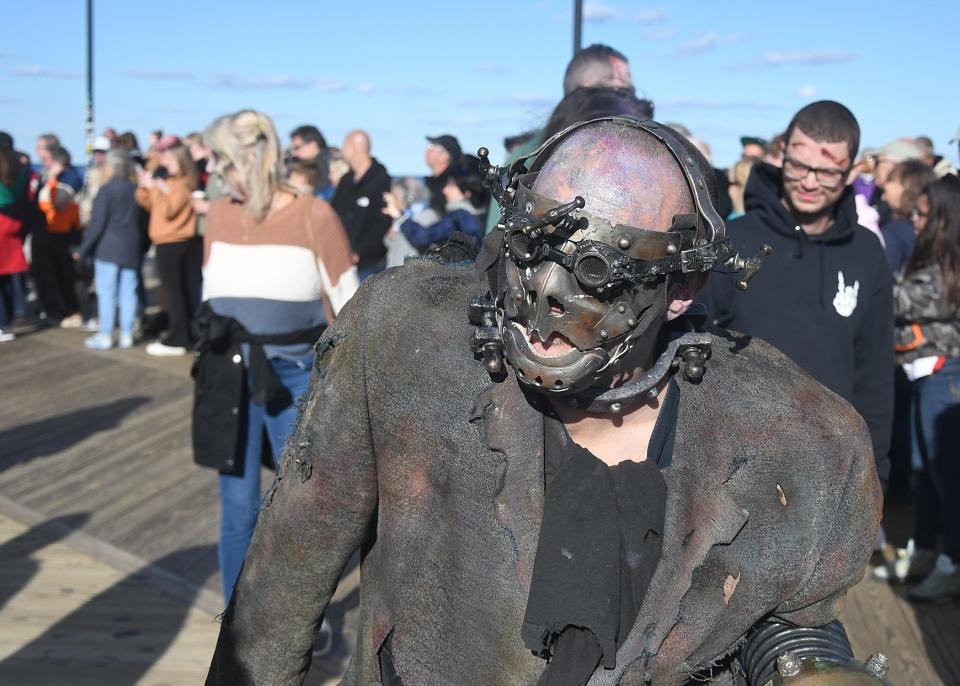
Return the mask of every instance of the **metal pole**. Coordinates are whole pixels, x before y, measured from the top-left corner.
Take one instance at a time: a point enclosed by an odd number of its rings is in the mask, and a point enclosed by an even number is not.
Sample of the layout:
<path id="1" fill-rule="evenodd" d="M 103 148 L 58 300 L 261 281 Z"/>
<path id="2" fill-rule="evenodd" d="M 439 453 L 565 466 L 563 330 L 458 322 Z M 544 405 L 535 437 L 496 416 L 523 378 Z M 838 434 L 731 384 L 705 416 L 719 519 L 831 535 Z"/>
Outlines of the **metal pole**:
<path id="1" fill-rule="evenodd" d="M 94 109 L 93 86 L 94 82 L 93 65 L 93 0 L 86 0 L 86 15 L 87 33 L 86 56 L 86 94 L 87 98 L 86 111 L 86 147 L 87 169 L 91 167 L 93 162 L 94 130 Z"/>
<path id="2" fill-rule="evenodd" d="M 576 55 L 581 49 L 582 21 L 582 0 L 575 0 L 574 5 L 574 47 L 573 54 Z"/>

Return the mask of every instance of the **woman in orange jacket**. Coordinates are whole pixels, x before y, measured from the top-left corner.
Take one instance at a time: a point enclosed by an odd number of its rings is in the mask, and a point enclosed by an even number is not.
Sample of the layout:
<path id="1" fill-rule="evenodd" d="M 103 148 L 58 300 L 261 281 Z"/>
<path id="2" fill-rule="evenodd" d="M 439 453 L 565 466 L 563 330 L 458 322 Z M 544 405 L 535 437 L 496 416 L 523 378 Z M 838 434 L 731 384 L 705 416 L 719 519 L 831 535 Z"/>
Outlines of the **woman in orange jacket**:
<path id="1" fill-rule="evenodd" d="M 138 172 L 137 202 L 150 213 L 148 232 L 150 240 L 156 245 L 156 261 L 162 287 L 166 296 L 166 307 L 169 323 L 166 337 L 145 347 L 148 354 L 165 356 L 185 354 L 189 343 L 189 321 L 194 310 L 199 303 L 201 278 L 202 242 L 196 235 L 196 219 L 191 194 L 197 188 L 196 169 L 188 149 L 178 138 L 171 136 L 159 141 L 160 165 L 165 172 L 151 174 L 145 171 Z"/>

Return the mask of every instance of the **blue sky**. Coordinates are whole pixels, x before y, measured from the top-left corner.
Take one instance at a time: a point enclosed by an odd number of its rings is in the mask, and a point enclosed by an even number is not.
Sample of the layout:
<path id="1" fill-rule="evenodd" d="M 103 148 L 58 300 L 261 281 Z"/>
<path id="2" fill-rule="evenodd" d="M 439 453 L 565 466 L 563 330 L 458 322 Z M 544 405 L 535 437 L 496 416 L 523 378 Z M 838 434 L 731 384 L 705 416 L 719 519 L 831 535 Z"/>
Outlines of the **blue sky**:
<path id="1" fill-rule="evenodd" d="M 337 146 L 347 131 L 358 126 L 371 132 L 375 155 L 395 174 L 425 174 L 424 135 L 453 132 L 469 152 L 484 144 L 500 154 L 503 137 L 540 125 L 561 96 L 561 76 L 572 51 L 572 0 L 395 1 L 241 0 L 169 0 L 163 3 L 95 0 L 96 128 L 133 129 L 143 143 L 153 127 L 182 134 L 205 127 L 215 116 L 249 106 L 271 114 L 283 138 L 299 123 L 314 123 Z M 927 134 L 955 160 L 957 151 L 946 144 L 960 125 L 960 97 L 956 84 L 960 3 L 925 0 L 863 3 L 811 0 L 801 3 L 710 3 L 691 0 L 657 4 L 606 0 L 585 2 L 584 44 L 603 41 L 627 54 L 638 91 L 655 102 L 658 120 L 682 122 L 712 146 L 716 164 L 727 165 L 738 156 L 740 134 L 770 135 L 783 129 L 796 109 L 817 98 L 837 99 L 849 106 L 860 120 L 865 145 L 880 145 L 899 136 Z M 48 130 L 59 134 L 76 158 L 83 158 L 85 103 L 85 0 L 2 0 L 5 39 L 0 54 L 0 128 L 14 134 L 19 147 L 32 150 L 33 137 Z"/>

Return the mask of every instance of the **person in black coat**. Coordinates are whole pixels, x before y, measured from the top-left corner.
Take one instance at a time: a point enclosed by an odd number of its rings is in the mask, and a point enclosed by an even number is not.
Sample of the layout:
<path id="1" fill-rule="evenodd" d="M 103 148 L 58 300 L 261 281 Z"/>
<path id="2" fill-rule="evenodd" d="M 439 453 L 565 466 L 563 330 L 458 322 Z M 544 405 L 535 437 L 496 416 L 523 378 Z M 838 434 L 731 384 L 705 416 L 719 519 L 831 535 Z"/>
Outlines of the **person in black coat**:
<path id="1" fill-rule="evenodd" d="M 385 167 L 370 155 L 371 143 L 366 131 L 355 130 L 348 133 L 344 140 L 342 148 L 343 156 L 351 170 L 341 178 L 331 202 L 346 232 L 358 260 L 357 269 L 360 280 L 385 269 L 387 249 L 384 243 L 384 238 L 390 226 L 390 219 L 382 214 L 384 205 L 383 196 L 391 188 L 391 178 Z"/>
<path id="2" fill-rule="evenodd" d="M 123 150 L 111 150 L 106 159 L 108 181 L 99 191 L 93 202 L 91 218 L 74 257 L 79 260 L 93 258 L 95 283 L 98 303 L 99 332 L 85 341 L 86 348 L 104 350 L 112 347 L 116 313 L 119 307 L 119 347 L 130 348 L 133 344 L 133 330 L 138 300 L 139 272 L 145 238 L 146 214 L 133 198 L 137 186 L 130 181 L 131 165 L 129 156 Z"/>

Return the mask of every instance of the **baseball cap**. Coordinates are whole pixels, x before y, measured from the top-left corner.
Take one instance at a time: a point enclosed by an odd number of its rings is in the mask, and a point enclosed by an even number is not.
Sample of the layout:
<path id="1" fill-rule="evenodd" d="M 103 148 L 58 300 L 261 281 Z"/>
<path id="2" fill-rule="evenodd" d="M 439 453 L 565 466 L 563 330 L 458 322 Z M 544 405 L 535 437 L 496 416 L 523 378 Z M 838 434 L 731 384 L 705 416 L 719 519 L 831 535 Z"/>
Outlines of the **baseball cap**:
<path id="1" fill-rule="evenodd" d="M 93 150 L 96 151 L 106 151 L 110 150 L 111 146 L 110 140 L 105 136 L 99 136 L 94 139 Z"/>
<path id="2" fill-rule="evenodd" d="M 454 136 L 447 134 L 444 134 L 434 137 L 427 136 L 426 139 L 431 143 L 439 145 L 448 152 L 452 160 L 459 159 L 462 155 L 462 150 L 458 141 Z"/>
<path id="3" fill-rule="evenodd" d="M 891 142 L 883 146 L 880 150 L 878 156 L 897 163 L 907 160 L 916 159 L 921 159 L 923 156 L 921 151 L 917 145 L 911 141 L 899 139 Z"/>
<path id="4" fill-rule="evenodd" d="M 768 142 L 764 139 L 754 136 L 743 136 L 740 138 L 741 146 L 744 146 L 752 144 L 761 146 L 765 151 L 768 146 Z"/>

